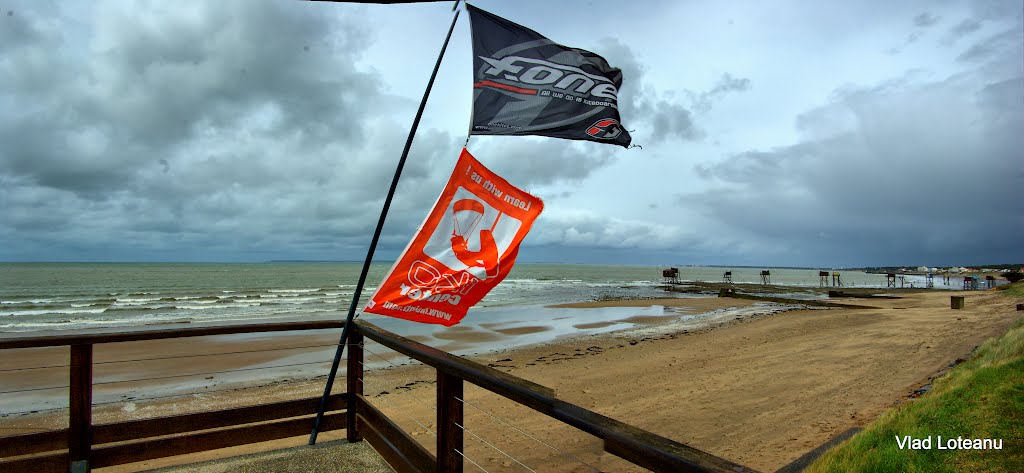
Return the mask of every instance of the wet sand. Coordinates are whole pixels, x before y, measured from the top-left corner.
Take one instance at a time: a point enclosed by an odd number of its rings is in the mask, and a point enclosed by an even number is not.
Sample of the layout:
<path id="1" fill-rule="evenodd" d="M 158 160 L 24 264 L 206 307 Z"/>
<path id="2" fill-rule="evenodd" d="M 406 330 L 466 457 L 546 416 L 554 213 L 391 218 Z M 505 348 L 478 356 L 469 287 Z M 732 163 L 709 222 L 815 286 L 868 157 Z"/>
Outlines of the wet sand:
<path id="1" fill-rule="evenodd" d="M 985 339 L 1000 334 L 1019 316 L 1013 307 L 1018 302 L 990 291 L 957 292 L 931 291 L 901 294 L 901 299 L 871 300 L 878 309 L 794 310 L 768 317 L 733 316 L 712 327 L 686 329 L 656 320 L 634 320 L 653 323 L 628 330 L 471 357 L 479 362 L 554 389 L 559 398 L 759 470 L 773 471 L 849 428 L 866 425 L 886 409 L 907 400 L 908 395 L 958 359 L 965 358 Z M 606 471 L 635 471 L 601 449 L 600 441 L 467 383 L 466 427 L 529 466 L 550 471 L 591 471 L 574 461 L 528 438 L 477 409 L 490 412 L 538 438 Z M 365 373 L 366 397 L 432 450 L 434 370 L 416 365 L 384 368 Z M 96 406 L 96 423 L 316 395 L 323 389 L 323 380 L 275 383 L 247 389 L 146 402 Z M 0 432 L 6 434 L 64 427 L 66 413 L 0 417 Z M 491 471 L 523 471 L 509 459 L 467 434 L 466 454 Z M 689 307 L 680 314 L 721 308 L 722 304 L 747 307 L 756 301 L 710 298 L 666 300 Z M 149 462 L 107 471 L 129 471 L 249 451 L 261 446 L 247 446 L 225 451 Z M 225 349 L 224 342 L 192 343 L 185 347 L 172 341 L 135 348 L 149 353 Z M 20 366 L 68 359 L 65 350 L 4 357 Z M 965 310 L 950 310 L 949 295 L 966 295 Z M 303 437 L 262 444 L 265 449 L 305 443 Z M 255 358 L 223 364 L 234 367 L 264 361 L 265 354 L 244 354 Z M 640 308 L 661 302 L 645 301 L 604 301 L 585 304 L 634 304 Z M 276 337 L 254 342 L 280 347 L 286 340 Z M 202 368 L 213 371 L 222 367 L 217 361 L 203 361 Z M 371 346 L 367 361 L 386 354 Z M 61 380 L 59 372 L 45 381 Z"/>

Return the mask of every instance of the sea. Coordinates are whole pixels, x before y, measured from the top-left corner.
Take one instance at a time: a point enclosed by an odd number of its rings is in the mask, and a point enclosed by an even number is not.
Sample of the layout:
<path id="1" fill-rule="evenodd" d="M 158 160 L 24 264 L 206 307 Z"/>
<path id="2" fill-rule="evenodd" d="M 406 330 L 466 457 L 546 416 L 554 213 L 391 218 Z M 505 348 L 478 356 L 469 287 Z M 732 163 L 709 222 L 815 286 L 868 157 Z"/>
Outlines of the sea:
<path id="1" fill-rule="evenodd" d="M 358 263 L 277 262 L 242 264 L 204 263 L 0 263 L 0 338 L 103 332 L 299 320 L 343 320 L 351 303 L 362 264 Z M 700 313 L 683 308 L 655 305 L 638 307 L 552 308 L 553 304 L 627 298 L 700 297 L 663 289 L 662 267 L 519 263 L 456 327 L 445 327 L 368 314 L 359 317 L 391 331 L 452 353 L 469 355 L 549 342 L 568 337 L 584 337 L 611 332 L 637 334 L 663 327 L 650 320 L 694 328 L 738 317 L 773 314 L 800 306 L 767 303 Z M 109 369 L 120 365 L 107 365 L 96 373 L 96 382 L 108 389 L 95 392 L 95 403 L 123 403 L 129 411 L 140 400 L 216 391 L 280 380 L 312 379 L 328 372 L 335 345 L 318 345 L 315 350 L 280 351 L 274 360 L 245 368 L 185 377 L 160 375 L 144 389 L 128 389 L 119 384 L 133 378 Z M 52 378 L 55 387 L 27 386 L 23 368 L 0 370 L 0 416 L 67 408 L 64 367 L 38 367 Z M 811 299 L 823 296 L 805 288 L 819 286 L 818 269 L 768 268 L 781 297 Z M 760 268 L 680 267 L 680 281 L 721 281 L 725 271 L 731 271 L 734 283 L 760 283 Z M 367 369 L 385 368 L 410 362 L 381 346 L 367 342 Z M 847 287 L 885 287 L 885 276 L 845 270 L 840 274 Z M 390 267 L 390 263 L 372 264 L 360 303 L 362 307 Z M 269 336 L 265 334 L 221 335 L 237 342 Z M 302 336 L 325 335 L 328 340 L 341 330 L 304 332 Z M 924 277 L 908 276 L 908 282 L 923 286 Z M 180 368 L 200 369 L 203 364 L 196 362 Z"/>
<path id="2" fill-rule="evenodd" d="M 274 262 L 270 263 L 0 263 L 0 334 L 53 333 L 66 330 L 113 329 L 167 324 L 242 323 L 281 320 L 343 320 L 351 302 L 362 264 L 353 262 Z M 505 322 L 521 319 L 525 322 L 550 321 L 553 315 L 571 316 L 567 326 L 581 319 L 589 322 L 615 315 L 614 310 L 602 315 L 599 310 L 559 310 L 558 314 L 543 313 L 546 305 L 606 299 L 670 297 L 683 296 L 662 290 L 662 267 L 519 263 L 496 288 L 471 310 L 465 321 Z M 818 269 L 693 267 L 680 267 L 680 281 L 721 281 L 725 271 L 731 271 L 734 283 L 759 283 L 761 269 L 770 269 L 772 284 L 793 288 L 792 293 L 778 295 L 799 298 L 821 297 L 816 294 L 799 291 L 798 287 L 819 286 Z M 843 270 L 840 275 L 846 287 L 886 287 L 885 275 Z M 360 302 L 362 307 L 390 267 L 390 263 L 373 263 Z M 389 318 L 366 314 L 361 316 L 386 327 Z M 924 285 L 924 277 L 908 276 L 908 284 Z"/>

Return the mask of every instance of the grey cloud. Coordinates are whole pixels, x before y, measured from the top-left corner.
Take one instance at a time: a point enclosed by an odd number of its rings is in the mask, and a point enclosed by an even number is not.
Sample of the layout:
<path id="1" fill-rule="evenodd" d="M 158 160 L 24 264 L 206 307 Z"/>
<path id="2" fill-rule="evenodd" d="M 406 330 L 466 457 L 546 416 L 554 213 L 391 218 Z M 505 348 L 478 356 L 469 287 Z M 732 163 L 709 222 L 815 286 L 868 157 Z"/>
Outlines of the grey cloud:
<path id="1" fill-rule="evenodd" d="M 929 27 L 935 25 L 941 18 L 929 12 L 922 12 L 914 17 L 913 22 L 915 26 L 924 28 L 925 27 Z"/>
<path id="2" fill-rule="evenodd" d="M 559 184 L 579 182 L 611 161 L 613 156 L 619 149 L 602 144 L 586 142 L 568 142 L 561 140 L 546 138 L 502 137 L 492 137 L 474 142 L 473 150 L 483 164 L 503 177 L 511 183 L 528 191 Z"/>
<path id="3" fill-rule="evenodd" d="M 730 93 L 748 91 L 752 83 L 749 79 L 735 77 L 728 73 L 724 73 L 718 80 L 709 91 L 698 94 L 690 93 L 694 108 L 702 112 L 707 112 L 713 107 L 714 103 L 720 100 Z"/>
<path id="4" fill-rule="evenodd" d="M 623 70 L 624 77 L 623 88 L 619 95 L 623 120 L 628 129 L 638 128 L 639 132 L 634 134 L 634 141 L 642 144 L 644 140 L 659 142 L 675 139 L 690 141 L 699 140 L 705 136 L 695 120 L 695 112 L 708 112 L 714 103 L 730 93 L 744 91 L 750 88 L 751 82 L 748 78 L 739 78 L 727 73 L 723 74 L 709 90 L 704 92 L 683 91 L 678 96 L 671 91 L 660 91 L 645 81 L 645 69 L 633 50 L 616 39 L 604 38 L 600 50 L 610 62 Z"/>
<path id="5" fill-rule="evenodd" d="M 649 105 L 651 109 L 652 135 L 656 140 L 674 136 L 687 140 L 696 140 L 701 138 L 705 135 L 695 125 L 692 114 L 686 107 L 681 104 L 663 100 Z"/>
<path id="6" fill-rule="evenodd" d="M 680 204 L 698 205 L 705 215 L 719 222 L 727 231 L 761 242 L 763 254 L 778 251 L 784 260 L 810 264 L 956 264 L 946 255 L 957 254 L 970 261 L 995 261 L 1013 253 L 1024 235 L 1024 206 L 1017 193 L 1024 183 L 1019 151 L 1024 147 L 1019 130 L 1024 129 L 1024 77 L 1018 74 L 997 81 L 985 75 L 965 74 L 939 82 L 891 81 L 875 87 L 845 89 L 831 103 L 807 112 L 799 119 L 805 140 L 792 146 L 741 153 L 724 162 L 697 168 L 698 174 L 716 187 L 709 192 L 680 196 Z M 857 261 L 846 260 L 844 255 L 856 255 Z"/>
<path id="7" fill-rule="evenodd" d="M 979 41 L 972 45 L 957 57 L 957 61 L 972 63 L 986 62 L 990 60 L 996 55 L 1020 43 L 1024 30 L 1022 23 L 1018 22 L 1016 26 L 999 33 L 991 35 Z"/>
<path id="8" fill-rule="evenodd" d="M 100 20 L 88 44 L 74 45 L 58 21 L 45 22 L 48 12 L 18 11 L 30 38 L 0 57 L 0 102 L 15 105 L 0 111 L 0 200 L 6 210 L 0 229 L 9 244 L 0 256 L 29 255 L 42 259 L 61 258 L 51 247 L 104 260 L 135 251 L 139 258 L 182 259 L 193 253 L 216 259 L 227 253 L 244 259 L 287 251 L 333 258 L 354 257 L 364 251 L 406 134 L 388 114 L 406 103 L 383 94 L 377 77 L 353 66 L 372 39 L 354 16 L 326 14 L 322 4 L 290 5 L 265 2 L 198 2 L 183 6 L 154 4 L 122 11 L 123 4 L 109 4 L 94 15 Z M 421 129 L 401 186 L 405 199 L 396 199 L 390 224 L 397 233 L 418 223 L 439 189 L 436 164 L 457 154 L 458 146 L 448 134 Z M 74 51 L 79 56 L 54 54 L 54 50 Z"/>
<path id="9" fill-rule="evenodd" d="M 980 29 L 983 23 L 980 20 L 972 18 L 968 18 L 950 28 L 945 41 L 946 44 L 951 44 L 964 37 Z"/>
<path id="10" fill-rule="evenodd" d="M 610 217 L 591 210 L 567 209 L 548 209 L 539 218 L 529 237 L 528 244 L 532 246 L 557 245 L 566 247 L 667 249 L 682 246 L 693 246 L 698 244 L 692 234 L 686 234 L 677 227 L 647 222 Z"/>

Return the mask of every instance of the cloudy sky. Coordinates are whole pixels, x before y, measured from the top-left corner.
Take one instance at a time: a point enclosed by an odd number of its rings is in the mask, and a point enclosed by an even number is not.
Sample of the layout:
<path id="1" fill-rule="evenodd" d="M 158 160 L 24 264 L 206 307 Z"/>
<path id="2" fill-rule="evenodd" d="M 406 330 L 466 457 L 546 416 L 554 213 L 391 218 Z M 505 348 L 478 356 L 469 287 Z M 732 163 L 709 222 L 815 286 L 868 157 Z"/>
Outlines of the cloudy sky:
<path id="1" fill-rule="evenodd" d="M 534 29 L 557 42 L 594 51 L 625 72 L 620 101 L 623 121 L 642 150 L 537 137 L 473 137 L 468 149 L 494 171 L 546 201 L 545 210 L 524 242 L 519 261 L 657 264 L 783 265 L 832 267 L 876 265 L 965 265 L 1024 261 L 1024 36 L 1021 1 L 790 2 L 730 1 L 478 1 L 472 4 Z M 382 6 L 288 1 L 0 1 L 0 261 L 262 261 L 276 259 L 362 260 L 421 94 L 453 14 L 450 3 Z M 468 16 L 462 14 L 441 68 L 385 227 L 377 259 L 394 259 L 406 244 L 441 190 L 466 138 L 472 88 Z"/>

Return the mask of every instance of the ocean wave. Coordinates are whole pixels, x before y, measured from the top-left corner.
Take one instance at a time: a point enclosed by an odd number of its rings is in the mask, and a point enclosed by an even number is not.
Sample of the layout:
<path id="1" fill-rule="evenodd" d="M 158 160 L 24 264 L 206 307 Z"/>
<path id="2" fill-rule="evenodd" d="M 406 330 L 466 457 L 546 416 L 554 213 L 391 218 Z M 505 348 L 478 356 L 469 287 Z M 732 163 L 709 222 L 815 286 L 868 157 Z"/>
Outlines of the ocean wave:
<path id="1" fill-rule="evenodd" d="M 115 305 L 143 305 L 147 304 L 151 302 L 159 301 L 163 298 L 157 297 L 148 298 L 128 297 L 123 298 L 117 298 L 114 302 Z"/>
<path id="2" fill-rule="evenodd" d="M 0 316 L 28 316 L 37 315 L 60 314 L 70 315 L 71 314 L 99 314 L 105 312 L 108 308 L 86 309 L 62 308 L 64 309 L 39 309 L 16 311 L 4 311 L 0 312 Z"/>
<path id="3" fill-rule="evenodd" d="M 323 300 L 319 297 L 281 297 L 271 301 L 267 301 L 274 304 L 300 304 L 312 301 L 318 301 Z"/>
<path id="4" fill-rule="evenodd" d="M 55 301 L 52 299 L 28 299 L 24 300 L 6 300 L 0 301 L 0 304 L 45 304 L 50 303 Z"/>
<path id="5" fill-rule="evenodd" d="M 266 292 L 275 293 L 308 293 L 321 291 L 321 288 L 312 288 L 310 289 L 270 289 Z"/>
<path id="6" fill-rule="evenodd" d="M 257 307 L 261 305 L 261 303 L 234 303 L 232 304 L 225 304 L 194 306 L 181 305 L 175 306 L 176 309 L 191 310 L 206 310 L 213 309 L 234 308 Z"/>

